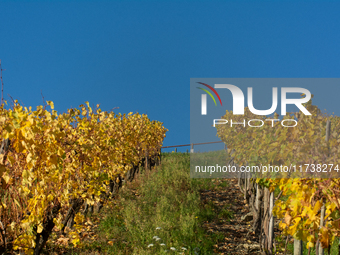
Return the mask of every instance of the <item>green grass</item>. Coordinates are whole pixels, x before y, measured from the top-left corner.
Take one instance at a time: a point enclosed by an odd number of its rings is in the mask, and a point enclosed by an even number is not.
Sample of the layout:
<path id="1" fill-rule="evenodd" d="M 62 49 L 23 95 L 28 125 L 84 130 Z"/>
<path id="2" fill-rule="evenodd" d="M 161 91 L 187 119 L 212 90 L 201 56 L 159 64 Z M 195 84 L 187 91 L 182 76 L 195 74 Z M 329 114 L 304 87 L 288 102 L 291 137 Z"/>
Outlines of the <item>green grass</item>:
<path id="1" fill-rule="evenodd" d="M 228 211 L 228 208 L 223 208 L 220 212 L 219 214 L 219 218 L 223 218 L 229 220 L 233 218 L 234 218 L 233 211 L 232 213 L 229 209 Z"/>
<path id="2" fill-rule="evenodd" d="M 212 203 L 205 206 L 201 205 L 199 193 L 199 189 L 211 189 L 215 186 L 210 179 L 191 179 L 189 170 L 190 166 L 190 155 L 186 153 L 162 153 L 162 165 L 150 174 L 142 174 L 137 181 L 138 185 L 133 189 L 126 187 L 120 190 L 120 198 L 114 208 L 101 223 L 99 227 L 101 235 L 107 237 L 105 242 L 95 241 L 84 246 L 88 249 L 100 250 L 106 254 L 133 254 L 137 255 L 150 254 L 166 254 L 174 254 L 182 251 L 186 254 L 196 254 L 195 251 L 201 254 L 214 254 L 213 245 L 223 238 L 223 235 L 207 233 L 201 226 L 202 222 L 219 217 Z M 232 215 L 226 208 L 220 212 L 220 216 L 227 219 L 231 219 Z M 113 240 L 112 245 L 107 244 L 107 240 Z M 172 251 L 171 247 L 175 248 L 176 252 Z"/>

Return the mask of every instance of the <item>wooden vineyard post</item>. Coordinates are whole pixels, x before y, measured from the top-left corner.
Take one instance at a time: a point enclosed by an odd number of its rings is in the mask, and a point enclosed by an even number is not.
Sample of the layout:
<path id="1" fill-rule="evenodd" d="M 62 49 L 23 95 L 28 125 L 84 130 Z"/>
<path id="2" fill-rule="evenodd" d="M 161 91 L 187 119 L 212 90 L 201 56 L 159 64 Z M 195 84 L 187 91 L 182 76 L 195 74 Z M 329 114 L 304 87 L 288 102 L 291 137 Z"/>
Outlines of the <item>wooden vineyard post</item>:
<path id="1" fill-rule="evenodd" d="M 256 214 L 253 221 L 254 223 L 254 230 L 255 234 L 259 234 L 257 233 L 261 231 L 261 229 L 260 231 L 261 223 L 261 217 L 262 217 L 261 213 L 260 196 L 261 189 L 258 183 L 255 183 L 256 190 L 255 205 L 256 210 L 255 214 Z"/>
<path id="2" fill-rule="evenodd" d="M 294 255 L 303 255 L 303 244 L 302 240 L 300 240 L 294 239 Z"/>
<path id="3" fill-rule="evenodd" d="M 161 165 L 161 147 L 159 148 L 158 159 L 158 165 Z"/>
<path id="4" fill-rule="evenodd" d="M 268 228 L 269 230 L 268 218 L 269 212 L 268 214 L 269 206 L 268 207 L 269 199 L 269 190 L 266 186 L 264 189 L 264 193 L 263 204 L 264 210 L 263 225 L 264 235 L 261 235 L 261 241 L 260 246 L 261 244 L 261 250 L 265 252 L 265 254 L 267 254 L 269 250 L 268 247 Z"/>
<path id="5" fill-rule="evenodd" d="M 247 194 L 248 184 L 248 177 L 246 172 L 245 174 L 245 178 L 244 182 L 245 180 L 244 193 L 244 200 L 248 199 L 247 198 Z"/>
<path id="6" fill-rule="evenodd" d="M 245 199 L 248 203 L 248 190 L 250 185 L 249 184 L 250 180 L 249 173 L 245 172 L 245 178 L 244 182 L 245 180 L 244 195 L 244 201 Z M 246 165 L 248 165 L 248 162 L 246 162 Z"/>
<path id="7" fill-rule="evenodd" d="M 145 166 L 145 172 L 149 167 L 149 162 L 148 158 L 149 160 L 148 151 L 146 151 L 145 154 L 145 160 L 144 164 L 145 162 L 144 168 Z"/>
<path id="8" fill-rule="evenodd" d="M 320 227 L 324 226 L 325 209 L 325 206 L 323 203 L 323 206 L 321 208 L 321 214 L 320 223 Z M 316 254 L 320 255 L 324 255 L 324 249 L 322 247 L 320 242 L 319 241 L 318 253 Z"/>
<path id="9" fill-rule="evenodd" d="M 256 194 L 255 207 L 258 212 L 260 209 L 260 189 L 258 183 L 255 183 L 256 187 Z"/>
<path id="10" fill-rule="evenodd" d="M 330 137 L 331 127 L 331 123 L 329 119 L 327 119 L 326 130 L 326 135 L 325 139 L 327 143 L 328 142 Z M 320 228 L 325 225 L 324 219 L 325 215 L 325 206 L 323 202 L 323 206 L 321 208 Z M 318 246 L 317 255 L 324 255 L 324 249 L 322 247 L 320 242 L 318 242 Z"/>
<path id="11" fill-rule="evenodd" d="M 268 238 L 268 242 L 269 246 L 268 245 L 269 250 L 269 254 L 273 254 L 273 250 L 274 236 L 274 219 L 273 215 L 274 199 L 274 192 L 270 192 L 269 210 L 270 219 L 269 220 Z"/>
<path id="12" fill-rule="evenodd" d="M 266 187 L 264 188 L 263 207 L 264 211 L 263 220 L 261 224 L 263 224 L 263 235 L 261 232 L 261 241 L 260 239 L 261 250 L 267 255 L 273 255 L 274 232 L 274 219 L 272 211 L 273 211 L 275 197 L 274 199 L 274 192 L 270 192 L 268 188 Z"/>

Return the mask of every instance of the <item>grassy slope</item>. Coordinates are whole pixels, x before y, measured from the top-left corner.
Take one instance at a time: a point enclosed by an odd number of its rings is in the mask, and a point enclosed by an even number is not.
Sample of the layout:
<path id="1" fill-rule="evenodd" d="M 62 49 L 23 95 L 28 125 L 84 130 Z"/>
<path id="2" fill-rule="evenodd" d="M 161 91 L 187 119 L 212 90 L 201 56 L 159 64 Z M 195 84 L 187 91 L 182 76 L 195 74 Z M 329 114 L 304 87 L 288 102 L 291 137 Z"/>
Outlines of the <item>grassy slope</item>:
<path id="1" fill-rule="evenodd" d="M 190 156 L 186 153 L 165 153 L 162 157 L 162 165 L 148 173 L 144 173 L 138 176 L 136 180 L 126 185 L 121 189 L 117 198 L 106 206 L 101 213 L 92 215 L 91 222 L 99 222 L 92 239 L 84 237 L 82 248 L 67 248 L 67 254 L 133 254 L 137 255 L 150 254 L 177 254 L 181 253 L 186 254 L 214 254 L 213 247 L 223 236 L 207 232 L 200 226 L 203 222 L 219 216 L 213 207 L 203 206 L 200 200 L 199 189 L 212 189 L 214 184 L 211 179 L 192 179 L 189 172 L 190 164 Z M 156 236 L 160 238 L 157 242 Z M 176 252 L 170 248 L 175 248 Z"/>

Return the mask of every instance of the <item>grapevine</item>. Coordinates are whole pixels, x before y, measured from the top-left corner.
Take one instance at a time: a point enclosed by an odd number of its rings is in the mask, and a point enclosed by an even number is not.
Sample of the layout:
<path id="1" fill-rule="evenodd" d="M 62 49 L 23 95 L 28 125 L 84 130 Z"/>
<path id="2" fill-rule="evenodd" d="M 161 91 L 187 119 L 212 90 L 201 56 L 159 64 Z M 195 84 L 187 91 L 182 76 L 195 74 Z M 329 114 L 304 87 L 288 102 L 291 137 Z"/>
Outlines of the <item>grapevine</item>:
<path id="1" fill-rule="evenodd" d="M 28 254 L 38 254 L 46 242 L 53 228 L 59 230 L 63 228 L 63 217 L 73 201 L 78 199 L 90 205 L 101 200 L 101 194 L 106 192 L 110 181 L 125 174 L 133 165 L 138 165 L 144 157 L 156 155 L 159 151 L 167 130 L 159 121 L 150 121 L 147 115 L 138 113 L 120 114 L 102 111 L 97 104 L 96 109 L 92 109 L 88 102 L 78 108 L 71 108 L 66 113 L 58 114 L 52 101 L 46 101 L 51 110 L 39 105 L 34 112 L 31 107 L 22 107 L 16 100 L 13 109 L 0 108 L 0 134 L 2 139 L 8 139 L 11 145 L 8 151 L 0 156 L 1 196 L 0 217 L 7 239 L 2 235 L 3 243 L 14 249 L 24 250 Z M 75 216 L 76 230 L 71 233 L 74 245 L 78 244 L 77 226 L 83 222 L 83 216 L 79 213 Z"/>
<path id="2" fill-rule="evenodd" d="M 340 135 L 337 131 L 340 126 L 340 118 L 336 116 L 325 116 L 310 100 L 305 106 L 312 115 L 307 116 L 300 112 L 287 114 L 283 119 L 297 119 L 298 125 L 294 127 L 283 127 L 278 121 L 271 126 L 267 124 L 257 128 L 246 128 L 241 125 L 230 127 L 226 125 L 217 125 L 217 134 L 227 145 L 229 151 L 235 150 L 237 152 L 234 160 L 238 165 L 255 164 L 290 165 L 319 164 L 319 163 L 336 165 L 340 163 Z M 287 197 L 286 201 L 277 200 L 272 213 L 282 220 L 279 225 L 286 235 L 290 235 L 297 239 L 307 241 L 307 248 L 314 247 L 318 239 L 323 248 L 328 248 L 336 237 L 340 237 L 340 181 L 338 171 L 334 171 L 326 173 L 314 172 L 313 175 L 304 171 L 285 174 L 273 173 L 269 175 L 257 173 L 252 176 L 256 183 L 268 186 L 270 191 L 280 189 L 282 195 Z M 253 119 L 264 120 L 269 118 L 262 116 L 256 116 L 246 107 L 244 116 L 234 115 L 228 110 L 222 119 L 233 119 L 233 122 L 241 122 L 245 119 Z M 332 123 L 332 131 L 330 135 L 330 139 L 326 142 L 326 125 L 327 119 Z M 325 217 L 326 223 L 321 227 L 321 208 L 324 204 L 325 208 Z M 277 120 L 278 114 L 273 117 Z"/>

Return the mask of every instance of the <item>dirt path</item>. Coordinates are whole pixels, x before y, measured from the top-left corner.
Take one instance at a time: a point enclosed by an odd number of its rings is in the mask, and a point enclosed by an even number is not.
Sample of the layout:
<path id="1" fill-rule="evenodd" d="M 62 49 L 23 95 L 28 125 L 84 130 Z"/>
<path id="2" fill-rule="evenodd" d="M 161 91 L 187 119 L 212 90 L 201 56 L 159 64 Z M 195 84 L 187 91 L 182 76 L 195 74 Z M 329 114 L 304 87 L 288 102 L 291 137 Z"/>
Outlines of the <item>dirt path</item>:
<path id="1" fill-rule="evenodd" d="M 212 201 L 217 210 L 222 210 L 222 208 L 228 208 L 228 210 L 234 217 L 227 219 L 221 216 L 203 224 L 203 227 L 208 231 L 218 232 L 224 235 L 224 240 L 214 246 L 216 254 L 233 255 L 238 255 L 253 254 L 251 255 L 261 254 L 260 252 L 259 237 L 254 235 L 255 234 L 251 231 L 252 221 L 241 220 L 241 217 L 250 212 L 248 205 L 246 205 L 242 193 L 237 184 L 237 178 L 228 180 L 229 186 L 223 189 L 213 190 L 201 190 L 201 198 L 203 203 L 208 203 Z M 276 228 L 275 235 L 280 233 Z M 220 183 L 220 180 L 216 181 Z"/>

